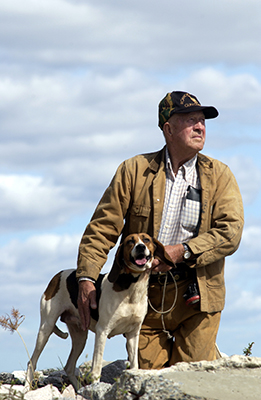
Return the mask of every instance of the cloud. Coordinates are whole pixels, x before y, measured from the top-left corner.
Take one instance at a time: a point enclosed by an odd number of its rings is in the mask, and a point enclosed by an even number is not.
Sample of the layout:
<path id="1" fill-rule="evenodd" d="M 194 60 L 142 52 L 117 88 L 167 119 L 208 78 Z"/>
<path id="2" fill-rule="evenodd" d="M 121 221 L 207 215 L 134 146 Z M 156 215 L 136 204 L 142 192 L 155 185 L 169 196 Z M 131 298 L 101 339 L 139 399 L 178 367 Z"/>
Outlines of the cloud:
<path id="1" fill-rule="evenodd" d="M 191 87 L 192 92 L 199 93 L 203 91 L 204 97 L 210 101 L 214 101 L 218 108 L 229 113 L 233 110 L 241 111 L 242 110 L 246 111 L 257 107 L 261 100 L 261 85 L 259 80 L 250 73 L 236 73 L 231 76 L 230 74 L 216 68 L 210 67 L 204 67 L 206 68 L 199 69 L 191 73 L 187 78 L 182 80 L 180 84 L 183 87 Z"/>
<path id="2" fill-rule="evenodd" d="M 258 239 L 261 235 L 261 230 L 260 225 L 249 225 L 245 227 L 243 232 L 242 239 L 242 249 L 241 253 L 244 258 L 243 262 L 246 267 L 246 271 L 252 268 L 254 268 L 256 272 L 260 267 L 259 259 L 256 256 L 256 244 L 258 240 Z M 257 275 L 256 279 L 258 280 L 259 275 L 257 272 L 256 276 Z"/>
<path id="3" fill-rule="evenodd" d="M 2 170 L 8 172 L 1 175 L 0 188 L 2 192 L 0 216 L 4 230 L 42 228 L 65 223 L 71 217 L 84 211 L 92 214 L 96 203 L 109 183 L 118 165 L 125 159 L 139 153 L 153 151 L 162 147 L 164 143 L 163 136 L 157 125 L 157 104 L 160 98 L 166 94 L 163 84 L 159 82 L 153 87 L 151 77 L 147 77 L 143 72 L 131 68 L 112 74 L 94 72 L 76 77 L 72 75 L 60 74 L 27 77 L 23 76 L 0 80 L 0 90 L 3 138 L 0 148 Z M 229 165 L 236 176 L 246 204 L 253 202 L 259 191 L 261 176 L 260 167 L 249 157 L 235 154 L 232 158 L 223 156 L 223 161 Z M 203 100 L 198 96 L 204 105 L 207 91 L 216 93 L 213 86 L 219 80 L 214 78 L 219 76 L 225 88 L 230 76 L 213 68 L 206 70 L 206 78 L 204 82 L 204 69 L 195 71 L 179 84 L 189 86 L 198 81 L 203 95 Z M 220 145 L 226 148 L 234 146 L 233 135 L 225 132 L 221 135 L 208 135 L 213 149 Z M 229 88 L 231 98 L 239 91 L 243 91 L 243 84 L 236 74 L 235 83 Z M 254 179 L 249 179 L 250 170 Z"/>
<path id="4" fill-rule="evenodd" d="M 251 157 L 236 155 L 238 156 L 229 157 L 224 160 L 229 166 L 236 178 L 243 198 L 244 205 L 250 204 L 254 202 L 257 196 L 260 191 L 261 185 L 261 170 L 255 161 Z M 251 176 L 251 179 L 248 177 Z"/>
<path id="5" fill-rule="evenodd" d="M 135 65 L 141 68 L 156 68 L 160 71 L 163 62 L 169 65 L 164 69 L 171 70 L 180 65 L 185 65 L 191 62 L 201 64 L 208 62 L 217 63 L 223 60 L 231 64 L 260 63 L 259 40 L 260 35 L 259 4 L 254 0 L 248 2 L 240 1 L 227 2 L 222 0 L 215 4 L 209 4 L 202 0 L 195 4 L 188 0 L 179 4 L 165 0 L 160 3 L 145 1 L 141 3 L 133 0 L 130 4 L 123 4 L 117 0 L 108 2 L 48 0 L 39 5 L 31 0 L 25 0 L 22 7 L 18 0 L 10 0 L 8 5 L 1 4 L 1 31 L 5 36 L 5 41 L 2 45 L 2 50 L 11 65 L 18 63 L 28 66 L 52 68 L 104 64 L 117 68 L 120 66 Z"/>
<path id="6" fill-rule="evenodd" d="M 47 228 L 54 225 L 63 223 L 68 218 L 68 214 L 73 215 L 78 207 L 83 203 L 68 192 L 65 187 L 55 185 L 51 182 L 46 181 L 41 177 L 26 175 L 0 175 L 0 210 L 1 231 L 6 232 L 21 229 L 19 230 L 34 229 L 40 226 Z"/>
<path id="7" fill-rule="evenodd" d="M 250 291 L 242 290 L 242 291 L 237 293 L 235 300 L 231 306 L 234 312 L 240 311 L 241 312 L 247 312 L 252 314 L 257 313 L 261 316 L 261 297 L 258 293 L 254 293 Z"/>
<path id="8" fill-rule="evenodd" d="M 79 241 L 80 243 L 80 234 L 71 235 L 65 234 L 60 235 L 56 234 L 45 234 L 30 236 L 24 240 L 13 239 L 0 248 L 1 256 L 1 267 L 6 271 L 5 276 L 9 282 L 17 281 L 24 284 L 30 284 L 33 282 L 38 282 L 43 279 L 47 281 L 51 278 L 50 273 L 54 272 L 56 273 L 63 269 L 76 267 L 76 263 Z"/>

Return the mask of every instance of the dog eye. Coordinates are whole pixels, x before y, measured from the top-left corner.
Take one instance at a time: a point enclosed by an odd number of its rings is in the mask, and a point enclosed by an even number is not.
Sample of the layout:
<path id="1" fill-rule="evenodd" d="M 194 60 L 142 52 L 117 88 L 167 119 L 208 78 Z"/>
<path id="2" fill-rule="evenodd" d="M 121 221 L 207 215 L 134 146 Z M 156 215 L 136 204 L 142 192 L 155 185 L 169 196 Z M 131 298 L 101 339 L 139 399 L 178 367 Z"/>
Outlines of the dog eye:
<path id="1" fill-rule="evenodd" d="M 135 244 L 135 241 L 133 239 L 129 239 L 131 240 L 128 240 L 126 244 L 129 245 Z"/>
<path id="2" fill-rule="evenodd" d="M 150 239 L 146 238 L 144 238 L 143 241 L 145 243 L 149 243 L 150 241 Z"/>

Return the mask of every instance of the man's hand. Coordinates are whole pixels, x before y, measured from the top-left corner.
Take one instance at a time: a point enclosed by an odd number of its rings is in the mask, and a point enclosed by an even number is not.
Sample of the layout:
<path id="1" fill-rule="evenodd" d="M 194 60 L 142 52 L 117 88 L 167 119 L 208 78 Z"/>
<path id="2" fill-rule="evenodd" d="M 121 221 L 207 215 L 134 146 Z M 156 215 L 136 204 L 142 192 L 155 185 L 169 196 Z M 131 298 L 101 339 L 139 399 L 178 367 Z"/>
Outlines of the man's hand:
<path id="1" fill-rule="evenodd" d="M 171 258 L 174 264 L 175 263 L 183 262 L 184 248 L 182 244 L 179 244 L 175 245 L 169 245 L 165 246 L 165 250 Z M 154 259 L 152 267 L 153 271 L 158 272 L 164 272 L 169 271 L 172 267 L 157 259 Z"/>
<path id="2" fill-rule="evenodd" d="M 90 308 L 95 309 L 97 308 L 96 297 L 96 290 L 95 286 L 92 282 L 88 281 L 80 281 L 79 284 L 78 305 L 78 309 L 80 317 L 82 330 L 86 331 L 89 327 L 91 318 L 90 313 Z"/>

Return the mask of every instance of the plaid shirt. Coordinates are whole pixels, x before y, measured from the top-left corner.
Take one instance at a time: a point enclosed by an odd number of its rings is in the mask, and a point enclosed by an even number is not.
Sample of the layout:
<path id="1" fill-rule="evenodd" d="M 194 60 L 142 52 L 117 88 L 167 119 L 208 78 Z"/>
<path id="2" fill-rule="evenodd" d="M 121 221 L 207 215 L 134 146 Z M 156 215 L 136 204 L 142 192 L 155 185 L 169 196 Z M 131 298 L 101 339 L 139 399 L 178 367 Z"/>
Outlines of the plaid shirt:
<path id="1" fill-rule="evenodd" d="M 164 245 L 174 245 L 188 241 L 191 237 L 195 236 L 199 220 L 201 204 L 199 191 L 196 197 L 190 194 L 190 187 L 201 190 L 200 181 L 196 165 L 197 159 L 197 155 L 180 167 L 176 176 L 173 173 L 171 162 L 167 148 L 166 149 L 166 180 L 164 204 L 160 230 L 159 232 L 158 239 Z"/>

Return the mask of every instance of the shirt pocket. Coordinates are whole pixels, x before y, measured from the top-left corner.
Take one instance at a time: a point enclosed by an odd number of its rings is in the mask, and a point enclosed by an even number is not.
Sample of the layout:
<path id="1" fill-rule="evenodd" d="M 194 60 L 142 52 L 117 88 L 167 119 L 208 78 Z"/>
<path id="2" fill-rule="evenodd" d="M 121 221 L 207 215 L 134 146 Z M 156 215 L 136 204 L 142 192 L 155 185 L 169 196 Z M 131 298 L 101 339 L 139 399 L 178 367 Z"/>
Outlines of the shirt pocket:
<path id="1" fill-rule="evenodd" d="M 199 226 L 201 210 L 201 190 L 193 187 L 189 185 L 186 196 L 183 199 L 181 213 L 181 219 L 180 221 L 183 228 L 187 231 L 196 234 L 198 230 Z"/>

